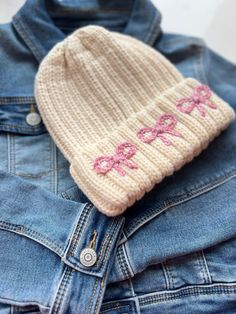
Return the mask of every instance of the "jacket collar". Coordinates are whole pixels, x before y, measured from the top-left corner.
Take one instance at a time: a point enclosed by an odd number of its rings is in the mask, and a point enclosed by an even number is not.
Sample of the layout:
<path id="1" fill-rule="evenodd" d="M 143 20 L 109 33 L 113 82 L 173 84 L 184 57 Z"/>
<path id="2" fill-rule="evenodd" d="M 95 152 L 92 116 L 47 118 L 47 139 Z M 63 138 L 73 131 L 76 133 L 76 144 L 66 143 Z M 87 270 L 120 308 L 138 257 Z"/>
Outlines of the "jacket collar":
<path id="1" fill-rule="evenodd" d="M 56 13 L 61 18 L 68 21 L 71 19 L 78 21 L 82 15 L 86 18 L 86 12 L 94 12 L 98 13 L 103 12 L 118 12 L 122 17 L 122 12 L 128 12 L 128 21 L 121 32 L 134 37 L 150 45 L 153 45 L 161 31 L 160 26 L 161 17 L 160 13 L 149 0 L 112 0 L 108 1 L 92 0 L 85 1 L 79 0 L 27 0 L 25 4 L 16 14 L 13 18 L 12 23 L 17 32 L 32 52 L 39 63 L 53 46 L 67 36 L 54 22 L 52 15 Z M 103 25 L 103 20 L 101 20 L 100 25 L 112 29 L 111 19 L 106 19 L 106 25 Z M 99 18 L 94 20 L 94 24 L 98 23 Z M 53 10 L 50 10 L 50 5 Z M 98 14 L 94 16 L 100 16 Z"/>

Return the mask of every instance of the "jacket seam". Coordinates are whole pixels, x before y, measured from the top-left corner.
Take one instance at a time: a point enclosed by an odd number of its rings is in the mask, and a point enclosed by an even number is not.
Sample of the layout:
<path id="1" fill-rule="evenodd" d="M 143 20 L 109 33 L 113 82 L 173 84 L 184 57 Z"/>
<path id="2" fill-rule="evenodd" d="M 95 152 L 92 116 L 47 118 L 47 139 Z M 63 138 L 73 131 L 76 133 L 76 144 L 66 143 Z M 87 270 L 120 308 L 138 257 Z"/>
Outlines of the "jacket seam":
<path id="1" fill-rule="evenodd" d="M 229 173 L 229 174 L 222 176 L 214 181 L 199 187 L 198 189 L 188 191 L 187 193 L 168 199 L 165 200 L 160 208 L 157 208 L 153 207 L 149 210 L 142 216 L 138 218 L 138 224 L 132 223 L 134 224 L 130 227 L 125 229 L 126 239 L 124 239 L 119 243 L 120 245 L 127 241 L 131 235 L 149 221 L 159 215 L 166 210 L 179 205 L 197 197 L 218 187 L 229 181 L 234 179 L 236 176 L 236 171 L 234 170 Z"/>
<path id="2" fill-rule="evenodd" d="M 45 246 L 54 252 L 61 256 L 62 252 L 63 252 L 63 248 L 56 243 L 56 241 L 52 241 L 47 237 L 38 232 L 26 227 L 23 225 L 16 225 L 4 221 L 0 221 L 0 229 L 13 232 L 14 233 L 25 236 L 30 239 L 44 246 Z"/>
<path id="3" fill-rule="evenodd" d="M 31 38 L 30 34 L 27 30 L 27 28 L 22 25 L 22 22 L 18 19 L 15 18 L 12 22 L 12 23 L 25 42 L 34 54 L 38 62 L 40 62 L 42 58 L 40 53 L 38 49 L 33 45 L 30 39 Z"/>
<path id="4" fill-rule="evenodd" d="M 63 302 L 65 294 L 66 294 L 70 279 L 71 279 L 73 271 L 72 268 L 70 268 L 66 266 L 67 267 L 65 273 L 64 271 L 63 277 L 60 283 L 56 296 L 51 313 L 53 314 L 57 314 L 59 311 Z"/>
<path id="5" fill-rule="evenodd" d="M 167 291 L 139 297 L 140 306 L 143 306 L 156 303 L 160 303 L 164 302 L 171 301 L 178 299 L 183 298 L 190 296 L 208 295 L 217 294 L 236 294 L 236 284 L 231 285 L 229 284 L 215 284 L 211 285 L 207 285 L 203 286 L 198 285 L 190 286 L 178 289 L 171 291 Z"/>
<path id="6" fill-rule="evenodd" d="M 82 212 L 80 217 L 76 228 L 74 232 L 70 246 L 67 253 L 67 257 L 69 255 L 73 256 L 74 253 L 76 249 L 77 245 L 79 241 L 79 238 L 82 232 L 88 217 L 90 213 L 90 209 L 94 206 L 91 204 L 87 204 Z"/>
<path id="7" fill-rule="evenodd" d="M 202 82 L 203 83 L 209 85 L 208 81 L 204 68 L 204 63 L 203 56 L 205 52 L 205 45 L 201 45 L 203 46 L 199 46 L 199 53 L 198 66 L 195 66 L 197 78 L 198 76 L 199 78 Z"/>
<path id="8" fill-rule="evenodd" d="M 8 298 L 0 297 L 0 302 L 6 304 L 7 304 L 14 308 L 15 307 L 26 307 L 30 305 L 30 306 L 34 306 L 45 309 L 49 310 L 51 308 L 48 306 L 44 306 L 46 305 L 41 304 L 37 301 L 31 300 L 33 299 L 25 300 L 23 301 L 22 299 L 21 301 L 17 300 Z"/>
<path id="9" fill-rule="evenodd" d="M 90 300 L 88 304 L 86 313 L 90 314 L 91 312 L 91 311 L 93 304 L 94 298 L 99 282 L 99 278 L 96 278 L 96 280 L 94 284 L 93 289 L 92 296 L 91 294 Z M 100 295 L 100 290 L 99 293 Z"/>
<path id="10" fill-rule="evenodd" d="M 197 255 L 197 259 L 200 266 L 203 270 L 203 279 L 205 284 L 213 283 L 212 282 L 210 274 L 207 263 L 206 262 L 205 255 L 203 250 L 202 250 L 196 253 Z"/>
<path id="11" fill-rule="evenodd" d="M 0 95 L 0 105 L 17 105 L 22 104 L 20 105 L 29 104 L 36 104 L 36 101 L 34 97 L 32 96 L 13 96 L 1 97 Z"/>
<path id="12" fill-rule="evenodd" d="M 126 279 L 132 277 L 133 277 L 132 272 L 131 274 L 130 269 L 127 264 L 124 251 L 124 245 L 123 245 L 119 247 L 118 246 L 117 255 L 117 259 L 122 273 L 125 280 Z"/>
<path id="13" fill-rule="evenodd" d="M 160 19 L 158 15 L 156 15 L 153 21 L 148 34 L 147 35 L 145 39 L 145 42 L 151 46 L 153 45 L 156 39 L 158 33 L 157 28 L 159 28 L 159 19 Z"/>
<path id="14" fill-rule="evenodd" d="M 203 262 L 205 266 L 205 270 L 208 278 L 208 283 L 211 283 L 209 284 L 213 283 L 213 282 L 210 271 L 208 265 L 206 256 L 204 252 L 204 250 L 201 251 L 202 257 L 202 262 Z"/>

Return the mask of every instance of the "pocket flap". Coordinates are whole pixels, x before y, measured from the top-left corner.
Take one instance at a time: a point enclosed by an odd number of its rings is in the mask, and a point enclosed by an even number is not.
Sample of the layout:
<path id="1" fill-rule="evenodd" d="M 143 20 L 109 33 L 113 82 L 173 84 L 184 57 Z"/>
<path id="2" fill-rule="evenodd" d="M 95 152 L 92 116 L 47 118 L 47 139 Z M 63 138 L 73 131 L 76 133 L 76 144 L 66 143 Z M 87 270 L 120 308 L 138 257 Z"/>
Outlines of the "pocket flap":
<path id="1" fill-rule="evenodd" d="M 39 112 L 38 111 L 36 103 L 34 97 L 5 97 L 0 99 L 0 132 L 7 132 L 23 134 L 34 135 L 41 134 L 47 131 L 43 123 Z"/>

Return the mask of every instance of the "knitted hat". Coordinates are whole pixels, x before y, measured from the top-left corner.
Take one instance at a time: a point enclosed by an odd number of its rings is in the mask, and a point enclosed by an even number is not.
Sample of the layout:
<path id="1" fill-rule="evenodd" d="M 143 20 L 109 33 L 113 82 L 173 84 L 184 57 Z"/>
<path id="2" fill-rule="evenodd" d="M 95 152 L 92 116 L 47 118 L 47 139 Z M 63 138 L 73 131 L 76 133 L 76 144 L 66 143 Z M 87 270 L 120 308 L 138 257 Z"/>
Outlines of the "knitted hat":
<path id="1" fill-rule="evenodd" d="M 89 26 L 80 29 L 55 46 L 41 64 L 36 81 L 36 97 L 40 112 L 49 132 L 57 145 L 71 164 L 70 169 L 71 175 L 82 190 L 100 211 L 110 216 L 119 215 L 158 183 L 198 155 L 234 118 L 234 113 L 230 106 L 217 96 L 206 86 L 190 78 L 185 79 L 162 55 L 143 43 L 131 37 L 108 31 L 101 27 Z"/>

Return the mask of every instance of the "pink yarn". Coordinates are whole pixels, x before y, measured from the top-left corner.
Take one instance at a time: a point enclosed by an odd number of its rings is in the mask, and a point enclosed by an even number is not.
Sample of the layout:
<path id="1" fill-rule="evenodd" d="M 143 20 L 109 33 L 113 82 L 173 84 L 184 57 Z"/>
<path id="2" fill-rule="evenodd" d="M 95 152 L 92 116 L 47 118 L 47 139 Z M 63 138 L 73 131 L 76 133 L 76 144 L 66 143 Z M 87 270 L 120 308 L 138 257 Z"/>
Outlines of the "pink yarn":
<path id="1" fill-rule="evenodd" d="M 191 97 L 187 98 L 180 99 L 177 104 L 177 109 L 182 112 L 190 114 L 194 109 L 195 108 L 197 109 L 202 117 L 206 117 L 206 110 L 203 105 L 207 105 L 209 108 L 213 109 L 217 109 L 216 105 L 209 100 L 212 95 L 211 91 L 209 87 L 204 85 L 200 85 L 202 86 L 197 86 L 194 90 L 194 92 Z"/>
<path id="2" fill-rule="evenodd" d="M 127 142 L 126 142 L 121 144 L 116 148 L 116 152 L 117 153 L 112 156 L 102 156 L 95 159 L 94 163 L 94 167 L 95 171 L 99 174 L 106 174 L 114 168 L 121 176 L 125 176 L 125 172 L 122 168 L 121 166 L 122 164 L 126 166 L 131 169 L 136 169 L 139 167 L 129 160 L 129 159 L 136 154 L 137 149 L 135 145 Z"/>
<path id="3" fill-rule="evenodd" d="M 170 114 L 163 114 L 157 121 L 154 127 L 148 127 L 140 129 L 137 133 L 138 138 L 143 142 L 146 143 L 150 144 L 151 142 L 157 138 L 160 138 L 165 145 L 170 145 L 171 141 L 163 134 L 165 133 L 170 134 L 174 136 L 181 137 L 181 134 L 175 130 L 174 129 L 177 123 L 177 119 L 174 116 Z"/>
<path id="4" fill-rule="evenodd" d="M 137 153 L 137 147 L 131 143 L 126 142 L 117 146 L 115 155 L 109 156 L 101 156 L 95 159 L 94 164 L 94 170 L 99 174 L 106 174 L 114 168 L 121 176 L 125 176 L 126 174 L 122 167 L 122 165 L 127 167 L 131 169 L 138 169 L 138 166 L 129 160 L 133 156 Z M 173 136 L 180 137 L 182 136 L 178 131 L 174 130 L 177 123 L 176 117 L 170 114 L 163 114 L 156 122 L 155 127 L 147 127 L 140 129 L 137 133 L 138 138 L 143 142 L 149 144 L 157 138 L 158 138 L 166 145 L 171 145 L 172 143 L 164 134 L 169 134 Z M 214 103 L 210 101 L 212 94 L 210 88 L 204 85 L 196 86 L 191 97 L 187 98 L 183 98 L 178 101 L 176 106 L 179 111 L 190 114 L 196 107 L 202 117 L 205 117 L 206 113 L 205 105 L 212 109 L 217 109 L 217 107 Z"/>

